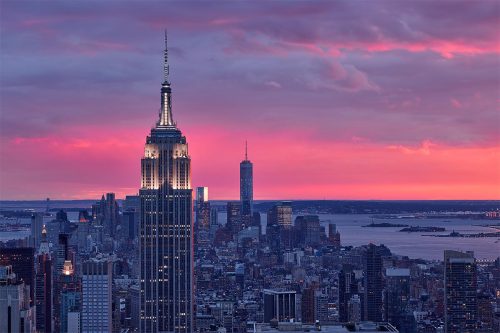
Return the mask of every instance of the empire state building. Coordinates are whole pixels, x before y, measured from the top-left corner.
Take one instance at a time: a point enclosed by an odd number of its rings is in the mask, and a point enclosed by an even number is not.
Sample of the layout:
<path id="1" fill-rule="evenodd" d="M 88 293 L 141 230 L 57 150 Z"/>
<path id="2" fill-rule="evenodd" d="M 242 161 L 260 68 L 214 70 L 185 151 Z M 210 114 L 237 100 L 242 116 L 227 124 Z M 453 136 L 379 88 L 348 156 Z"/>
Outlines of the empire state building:
<path id="1" fill-rule="evenodd" d="M 144 333 L 148 332 L 193 332 L 193 287 L 192 198 L 190 160 L 186 138 L 177 127 L 172 116 L 172 92 L 169 76 L 167 37 L 165 32 L 164 71 L 164 80 L 161 87 L 161 107 L 158 120 L 146 140 L 144 155 L 141 161 L 141 188 L 139 192 L 141 201 L 140 246 L 140 280 L 141 284 L 140 317 L 140 331 Z"/>

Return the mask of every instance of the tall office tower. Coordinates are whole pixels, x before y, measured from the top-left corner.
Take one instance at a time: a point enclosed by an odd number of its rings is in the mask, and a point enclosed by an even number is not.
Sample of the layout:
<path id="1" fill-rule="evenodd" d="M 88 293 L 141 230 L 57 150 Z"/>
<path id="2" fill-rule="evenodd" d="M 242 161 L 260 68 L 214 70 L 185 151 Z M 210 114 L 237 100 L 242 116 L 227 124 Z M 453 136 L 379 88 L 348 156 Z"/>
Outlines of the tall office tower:
<path id="1" fill-rule="evenodd" d="M 187 142 L 172 117 L 172 92 L 169 76 L 167 40 L 165 33 L 164 70 L 164 79 L 161 89 L 161 108 L 158 121 L 146 140 L 145 154 L 141 161 L 142 175 L 141 188 L 139 192 L 141 199 L 140 254 L 141 308 L 141 332 L 191 332 L 193 328 L 193 260 L 192 251 L 193 247 L 192 232 L 192 197 L 190 161 Z"/>
<path id="2" fill-rule="evenodd" d="M 373 244 L 369 244 L 364 255 L 364 285 L 365 289 L 364 310 L 364 319 L 369 321 L 380 322 L 382 319 L 382 314 L 381 310 L 383 305 L 382 298 L 383 287 L 382 270 L 382 260 L 379 247 Z"/>
<path id="3" fill-rule="evenodd" d="M 82 263 L 82 300 L 81 323 L 81 333 L 108 332 L 112 332 L 112 262 L 107 259 L 98 260 L 94 259 Z"/>
<path id="4" fill-rule="evenodd" d="M 445 250 L 444 254 L 445 274 L 444 272 L 445 294 L 445 333 L 469 333 L 476 332 L 477 322 L 477 279 L 476 264 L 474 256 L 472 252 L 465 253 L 456 251 Z"/>
<path id="5" fill-rule="evenodd" d="M 105 233 L 109 234 L 112 238 L 115 234 L 116 228 L 119 222 L 119 209 L 118 204 L 115 198 L 115 193 L 106 193 L 106 201 L 104 221 Z"/>
<path id="6" fill-rule="evenodd" d="M 416 327 L 413 322 L 414 321 L 409 320 L 410 316 L 407 308 L 410 296 L 410 270 L 406 268 L 388 268 L 385 273 L 386 283 L 384 292 L 385 298 L 385 320 L 396 327 L 402 332 L 406 332 L 410 333 L 415 331 Z"/>
<path id="7" fill-rule="evenodd" d="M 53 302 L 54 324 L 54 328 L 56 332 L 66 332 L 67 320 L 65 316 L 67 314 L 63 311 L 69 310 L 65 304 L 70 304 L 76 296 L 74 294 L 75 290 L 77 290 L 76 283 L 77 285 L 76 277 L 73 271 L 73 265 L 71 259 L 72 255 L 69 246 L 69 234 L 59 234 L 57 250 L 55 261 L 55 267 L 53 277 Z"/>
<path id="8" fill-rule="evenodd" d="M 344 264 L 341 271 L 339 273 L 339 286 L 338 290 L 339 294 L 339 322 L 344 323 L 350 321 L 349 316 L 349 310 L 348 312 L 349 303 L 352 298 L 352 296 L 357 295 L 359 291 L 355 273 L 354 273 L 352 265 Z"/>
<path id="9" fill-rule="evenodd" d="M 208 187 L 197 187 L 196 190 L 196 202 L 199 203 L 206 202 L 209 200 L 208 197 Z"/>
<path id="10" fill-rule="evenodd" d="M 340 234 L 337 230 L 336 228 L 336 224 L 332 223 L 329 223 L 328 226 L 328 242 L 332 245 L 337 248 L 341 248 Z"/>
<path id="11" fill-rule="evenodd" d="M 269 323 L 272 319 L 276 319 L 279 322 L 283 322 L 291 320 L 296 318 L 296 291 L 283 291 L 279 290 L 263 289 L 264 317 L 264 322 Z"/>
<path id="12" fill-rule="evenodd" d="M 301 310 L 302 322 L 310 324 L 315 322 L 315 292 L 318 287 L 314 284 L 313 284 L 303 290 L 301 301 Z"/>
<path id="13" fill-rule="evenodd" d="M 281 240 L 281 229 L 279 225 L 275 224 L 268 224 L 266 227 L 266 240 L 269 247 L 272 252 L 277 253 L 281 252 L 283 247 Z"/>
<path id="14" fill-rule="evenodd" d="M 292 220 L 292 211 L 291 202 L 284 202 L 274 205 L 267 213 L 267 225 L 270 227 L 265 231 L 269 230 L 269 235 L 274 238 L 275 237 L 279 237 L 279 245 L 275 244 L 271 247 L 282 249 L 282 248 L 289 249 L 293 248 L 294 242 L 293 243 Z M 270 240 L 271 245 L 273 245 L 272 243 L 278 240 Z"/>
<path id="15" fill-rule="evenodd" d="M 227 221 L 226 226 L 234 233 L 236 233 L 242 230 L 241 211 L 241 202 L 228 202 L 227 205 Z"/>
<path id="16" fill-rule="evenodd" d="M 0 264 L 0 332 L 33 333 L 35 321 L 33 308 L 30 305 L 29 287 L 25 285 L 23 281 L 18 280 L 10 265 L 4 266 Z"/>
<path id="17" fill-rule="evenodd" d="M 107 193 L 106 196 L 102 195 L 101 200 L 92 205 L 92 216 L 95 222 L 100 225 L 104 226 L 104 233 L 109 236 L 113 237 L 116 230 L 116 227 L 119 221 L 119 208 L 114 193 Z"/>
<path id="18" fill-rule="evenodd" d="M 126 240 L 131 241 L 138 237 L 140 221 L 140 197 L 136 195 L 131 195 L 126 197 L 123 203 L 122 226 L 123 232 Z"/>
<path id="19" fill-rule="evenodd" d="M 240 191 L 241 213 L 241 222 L 243 226 L 247 226 L 251 225 L 253 216 L 253 166 L 252 162 L 248 158 L 248 154 L 247 143 L 245 143 L 245 159 L 240 164 Z"/>
<path id="20" fill-rule="evenodd" d="M 47 240 L 47 232 L 44 226 L 42 232 L 41 243 L 37 254 L 36 261 L 35 294 L 36 328 L 38 332 L 52 332 L 52 263 L 49 246 Z"/>
<path id="21" fill-rule="evenodd" d="M 5 266 L 12 266 L 12 271 L 16 276 L 18 281 L 22 281 L 27 286 L 29 286 L 29 294 L 30 306 L 34 305 L 35 269 L 35 253 L 34 248 L 28 247 L 23 247 L 19 248 L 0 248 L 0 265 Z"/>
<path id="22" fill-rule="evenodd" d="M 290 229 L 293 225 L 292 224 L 292 209 L 291 202 L 287 201 L 288 202 L 283 202 L 275 205 L 269 210 L 267 214 L 267 224 L 278 225 L 281 227 L 286 229 Z"/>
<path id="23" fill-rule="evenodd" d="M 102 224 L 104 219 L 106 200 L 104 195 L 102 195 L 101 200 L 92 205 L 92 216 L 95 222 L 99 224 Z"/>
<path id="24" fill-rule="evenodd" d="M 138 227 L 140 219 L 140 211 L 129 210 L 125 210 L 122 215 L 122 224 L 121 222 L 122 230 L 122 235 L 125 241 L 131 242 L 137 237 L 138 233 Z"/>
<path id="25" fill-rule="evenodd" d="M 59 234 L 58 240 L 58 244 L 56 258 L 56 270 L 57 274 L 61 274 L 62 272 L 65 261 L 69 259 L 69 235 L 67 234 Z"/>
<path id="26" fill-rule="evenodd" d="M 320 223 L 319 216 L 315 215 L 308 215 L 304 216 L 298 216 L 295 220 L 295 228 L 297 229 L 299 237 L 298 242 L 304 245 L 318 245 L 321 240 L 322 231 Z"/>
<path id="27" fill-rule="evenodd" d="M 55 332 L 68 333 L 73 333 L 68 329 L 72 326 L 69 320 L 69 314 L 73 312 L 81 312 L 81 281 L 75 273 L 71 260 L 66 260 L 63 265 L 63 268 L 58 280 L 59 290 L 58 296 L 57 298 L 59 303 L 55 306 L 54 310 L 58 310 L 56 315 L 54 317 Z"/>
<path id="28" fill-rule="evenodd" d="M 196 221 L 199 228 L 208 230 L 210 226 L 210 205 L 208 197 L 208 187 L 197 187 L 196 200 Z"/>
<path id="29" fill-rule="evenodd" d="M 88 238 L 91 234 L 91 225 L 90 223 L 83 214 L 80 214 L 79 220 L 76 224 L 78 229 L 74 233 L 72 237 L 74 240 L 76 237 L 76 253 L 79 254 L 89 253 L 90 251 L 88 244 Z"/>
<path id="30" fill-rule="evenodd" d="M 43 214 L 41 213 L 33 213 L 31 217 L 31 228 L 30 247 L 31 247 L 38 249 L 40 245 L 42 233 L 43 221 Z"/>

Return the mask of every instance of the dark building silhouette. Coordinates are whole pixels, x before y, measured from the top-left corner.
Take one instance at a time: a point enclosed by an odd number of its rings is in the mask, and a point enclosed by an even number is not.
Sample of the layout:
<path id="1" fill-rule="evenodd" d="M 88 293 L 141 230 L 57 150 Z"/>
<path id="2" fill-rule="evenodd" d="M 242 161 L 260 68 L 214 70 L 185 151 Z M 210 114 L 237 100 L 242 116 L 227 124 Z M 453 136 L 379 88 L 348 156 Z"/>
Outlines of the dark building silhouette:
<path id="1" fill-rule="evenodd" d="M 37 249 L 39 248 L 41 240 L 43 223 L 43 214 L 41 213 L 33 213 L 31 217 L 31 232 L 30 247 Z"/>
<path id="2" fill-rule="evenodd" d="M 210 227 L 210 204 L 208 196 L 208 187 L 197 187 L 196 196 L 196 223 L 199 228 L 207 231 Z"/>
<path id="3" fill-rule="evenodd" d="M 53 272 L 53 302 L 54 324 L 54 330 L 57 332 L 67 332 L 67 312 L 69 311 L 68 304 L 79 304 L 79 293 L 77 278 L 76 274 L 74 272 L 73 264 L 75 261 L 74 253 L 69 245 L 69 234 L 59 234 L 55 263 L 55 268 Z"/>
<path id="4" fill-rule="evenodd" d="M 98 225 L 102 225 L 104 228 L 104 234 L 112 237 L 115 235 L 116 227 L 119 222 L 119 208 L 114 193 L 106 193 L 106 196 L 102 196 L 101 200 L 92 205 L 92 216 L 94 220 Z"/>
<path id="5" fill-rule="evenodd" d="M 52 290 L 53 286 L 52 275 L 53 268 L 52 261 L 46 235 L 47 233 L 45 228 L 43 227 L 40 245 L 37 255 L 36 260 L 35 294 L 36 327 L 38 332 L 52 332 Z"/>
<path id="6" fill-rule="evenodd" d="M 57 319 L 56 324 L 56 331 L 63 333 L 70 333 L 68 326 L 68 318 L 70 312 L 81 312 L 81 281 L 77 274 L 75 273 L 73 264 L 71 260 L 65 260 L 62 271 L 58 276 L 58 292 L 57 296 L 58 302 L 56 309 L 59 311 L 55 317 Z"/>
<path id="7" fill-rule="evenodd" d="M 328 241 L 329 243 L 337 248 L 340 248 L 341 246 L 340 234 L 337 230 L 336 228 L 336 224 L 332 223 L 329 223 L 328 226 Z"/>
<path id="8" fill-rule="evenodd" d="M 195 224 L 195 244 L 205 244 L 209 242 L 210 238 L 211 207 L 208 196 L 208 187 L 197 187 L 196 192 L 196 202 L 195 211 L 196 215 Z"/>
<path id="9" fill-rule="evenodd" d="M 124 237 L 127 241 L 131 241 L 135 239 L 138 235 L 137 235 L 139 223 L 140 221 L 140 213 L 141 212 L 130 209 L 123 212 L 122 217 L 122 224 L 121 222 Z"/>
<path id="10" fill-rule="evenodd" d="M 30 292 L 30 304 L 32 307 L 34 303 L 35 275 L 35 252 L 34 248 L 28 247 L 21 247 L 17 248 L 0 248 L 0 266 L 12 266 L 12 271 L 16 276 L 17 281 L 22 282 L 27 286 L 29 286 Z"/>
<path id="11" fill-rule="evenodd" d="M 245 142 L 245 159 L 240 164 L 240 184 L 241 220 L 241 224 L 245 227 L 252 225 L 253 211 L 253 164 L 248 158 L 247 144 Z"/>
<path id="12" fill-rule="evenodd" d="M 342 269 L 339 273 L 339 322 L 345 323 L 349 321 L 349 315 L 348 311 L 349 307 L 349 302 L 353 296 L 359 293 L 357 280 L 352 265 L 346 264 L 342 266 Z"/>
<path id="13" fill-rule="evenodd" d="M 407 309 L 410 296 L 410 270 L 405 268 L 390 268 L 386 270 L 385 278 L 385 288 L 384 292 L 385 308 L 385 320 L 403 332 L 411 333 L 416 331 L 416 324 L 410 319 L 414 317 L 408 313 Z"/>
<path id="14" fill-rule="evenodd" d="M 241 202 L 228 202 L 226 212 L 227 210 L 227 219 L 226 226 L 232 233 L 236 233 L 242 230 L 241 215 Z"/>
<path id="15" fill-rule="evenodd" d="M 302 322 L 310 324 L 315 322 L 315 292 L 317 288 L 314 284 L 303 290 L 302 294 L 301 303 L 301 310 Z"/>
<path id="16" fill-rule="evenodd" d="M 382 311 L 381 311 L 383 304 L 382 299 L 383 285 L 381 252 L 378 246 L 373 244 L 369 244 L 364 255 L 364 287 L 365 291 L 364 304 L 364 319 L 369 321 L 380 322 L 382 319 Z"/>
<path id="17" fill-rule="evenodd" d="M 192 197 L 190 160 L 186 138 L 178 128 L 172 117 L 172 91 L 169 79 L 167 40 L 165 34 L 164 69 L 164 79 L 161 89 L 161 108 L 158 121 L 146 140 L 144 155 L 141 161 L 142 176 L 140 192 L 141 207 L 140 248 L 141 316 L 140 332 L 191 332 L 193 328 L 193 262 Z"/>
<path id="18" fill-rule="evenodd" d="M 295 220 L 295 227 L 298 237 L 298 243 L 304 245 L 309 246 L 318 245 L 321 241 L 321 237 L 324 233 L 321 227 L 319 217 L 316 215 L 306 215 L 304 216 L 298 216 Z"/>
<path id="19" fill-rule="evenodd" d="M 444 278 L 445 290 L 445 333 L 471 333 L 476 332 L 477 326 L 477 279 L 476 264 L 474 256 L 472 252 L 465 253 L 456 251 L 446 250 L 444 254 L 445 274 Z"/>
<path id="20" fill-rule="evenodd" d="M 293 247 L 295 243 L 294 240 L 294 234 L 292 228 L 293 227 L 292 220 L 292 209 L 291 202 L 284 202 L 277 204 L 270 208 L 267 213 L 267 221 L 269 233 L 270 237 L 277 237 L 277 240 L 270 240 L 274 242 L 279 242 L 279 244 L 275 244 L 272 248 L 281 249 L 289 249 Z"/>
<path id="21" fill-rule="evenodd" d="M 62 209 L 60 210 L 56 213 L 56 220 L 64 222 L 68 221 L 67 213 L 63 210 Z"/>
<path id="22" fill-rule="evenodd" d="M 268 224 L 266 227 L 266 237 L 267 243 L 269 246 L 272 252 L 276 254 L 277 253 L 281 252 L 282 248 L 281 239 L 281 228 L 279 225 L 275 224 Z"/>
<path id="23" fill-rule="evenodd" d="M 481 333 L 492 332 L 493 330 L 494 316 L 494 312 L 493 308 L 492 299 L 489 295 L 485 294 L 480 294 L 477 298 L 477 309 L 478 322 L 479 326 L 477 331 Z"/>

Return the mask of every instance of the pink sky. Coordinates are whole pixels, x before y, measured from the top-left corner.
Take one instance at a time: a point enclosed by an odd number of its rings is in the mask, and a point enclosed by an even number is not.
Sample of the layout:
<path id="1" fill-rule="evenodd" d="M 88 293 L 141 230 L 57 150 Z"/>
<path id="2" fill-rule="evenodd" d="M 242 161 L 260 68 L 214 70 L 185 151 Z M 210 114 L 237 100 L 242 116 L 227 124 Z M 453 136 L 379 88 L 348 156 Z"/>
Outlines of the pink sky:
<path id="1" fill-rule="evenodd" d="M 194 186 L 209 186 L 211 199 L 238 199 L 238 167 L 243 156 L 245 139 L 249 141 L 249 157 L 254 163 L 254 191 L 256 199 L 500 199 L 499 32 L 500 5 L 497 1 L 436 3 L 411 1 L 402 6 L 392 1 L 372 3 L 365 2 L 221 3 L 194 10 L 194 3 L 131 2 L 118 7 L 114 3 L 80 2 L 43 4 L 25 1 L 1 3 L 0 130 L 0 199 L 94 199 L 106 192 L 116 192 L 118 196 L 137 193 L 140 182 L 140 161 L 146 136 L 154 123 L 159 109 L 163 28 L 168 27 L 169 35 L 174 118 L 189 141 Z"/>

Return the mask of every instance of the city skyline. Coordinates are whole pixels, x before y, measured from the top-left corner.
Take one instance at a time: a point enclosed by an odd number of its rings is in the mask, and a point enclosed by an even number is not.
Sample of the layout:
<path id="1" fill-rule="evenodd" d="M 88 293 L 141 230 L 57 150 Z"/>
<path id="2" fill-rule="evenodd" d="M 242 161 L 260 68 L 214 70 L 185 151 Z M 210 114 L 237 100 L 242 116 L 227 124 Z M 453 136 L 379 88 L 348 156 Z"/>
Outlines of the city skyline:
<path id="1" fill-rule="evenodd" d="M 69 5 L 2 2 L 1 121 L 0 199 L 92 199 L 112 190 L 120 198 L 138 191 L 140 174 L 137 162 L 142 153 L 143 138 L 159 105 L 154 91 L 161 79 L 158 70 L 162 29 L 169 28 L 172 64 L 177 68 L 172 75 L 176 83 L 175 118 L 189 139 L 193 165 L 193 186 L 208 186 L 213 199 L 238 199 L 238 168 L 247 138 L 254 168 L 254 199 L 500 199 L 498 94 L 499 78 L 491 68 L 498 68 L 498 3 L 486 1 L 475 5 L 459 2 L 438 4 L 412 2 L 404 6 L 382 1 L 361 12 L 359 3 L 294 3 L 283 7 L 270 4 L 205 4 L 203 14 L 192 11 L 193 5 L 179 3 L 119 6 L 110 4 L 88 5 L 78 2 Z M 443 22 L 434 19 L 442 13 L 449 15 Z M 113 11 L 113 22 L 105 21 Z"/>

